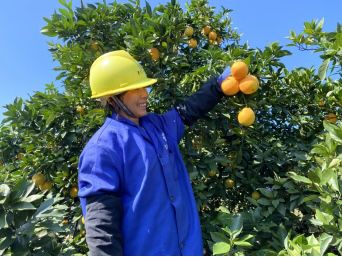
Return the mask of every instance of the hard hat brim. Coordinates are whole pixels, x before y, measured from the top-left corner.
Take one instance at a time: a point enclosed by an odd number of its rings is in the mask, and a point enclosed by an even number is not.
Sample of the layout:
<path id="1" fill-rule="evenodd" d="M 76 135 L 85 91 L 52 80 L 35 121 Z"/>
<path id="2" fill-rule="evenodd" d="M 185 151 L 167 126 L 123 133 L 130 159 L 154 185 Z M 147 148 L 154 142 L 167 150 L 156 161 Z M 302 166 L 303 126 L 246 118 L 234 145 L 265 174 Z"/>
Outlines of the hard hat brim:
<path id="1" fill-rule="evenodd" d="M 124 86 L 124 87 L 118 89 L 112 90 L 107 91 L 100 94 L 92 95 L 91 98 L 97 98 L 106 96 L 115 95 L 122 93 L 126 91 L 142 88 L 149 86 L 156 83 L 157 81 L 156 79 L 146 78 L 146 80 L 128 86 Z"/>

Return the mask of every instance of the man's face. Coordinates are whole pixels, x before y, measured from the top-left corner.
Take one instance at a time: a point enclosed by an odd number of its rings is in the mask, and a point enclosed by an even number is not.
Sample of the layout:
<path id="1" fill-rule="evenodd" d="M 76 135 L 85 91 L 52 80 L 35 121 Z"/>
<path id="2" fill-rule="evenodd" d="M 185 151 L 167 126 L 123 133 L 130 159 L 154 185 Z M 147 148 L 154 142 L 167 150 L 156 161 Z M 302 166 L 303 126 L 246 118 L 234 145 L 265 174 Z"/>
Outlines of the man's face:
<path id="1" fill-rule="evenodd" d="M 138 88 L 140 89 L 136 89 L 125 92 L 121 97 L 122 102 L 126 105 L 131 112 L 138 118 L 139 118 L 147 114 L 146 107 L 147 109 L 147 105 L 148 93 L 146 88 Z"/>

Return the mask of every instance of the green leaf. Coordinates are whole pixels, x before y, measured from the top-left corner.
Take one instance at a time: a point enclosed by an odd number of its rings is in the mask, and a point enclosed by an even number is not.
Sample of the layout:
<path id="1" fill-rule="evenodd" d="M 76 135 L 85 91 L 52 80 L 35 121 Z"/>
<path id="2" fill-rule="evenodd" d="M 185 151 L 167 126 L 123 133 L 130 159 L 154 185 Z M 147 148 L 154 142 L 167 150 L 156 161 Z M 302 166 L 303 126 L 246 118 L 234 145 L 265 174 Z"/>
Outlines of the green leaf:
<path id="1" fill-rule="evenodd" d="M 339 165 L 342 161 L 342 160 L 336 158 L 334 159 L 330 162 L 330 163 L 328 167 L 331 168 Z"/>
<path id="2" fill-rule="evenodd" d="M 332 220 L 333 220 L 333 216 L 329 214 L 322 212 L 318 209 L 316 211 L 316 216 L 315 214 L 316 219 L 322 222 L 324 226 L 325 225 L 329 225 Z"/>
<path id="3" fill-rule="evenodd" d="M 50 114 L 46 120 L 45 127 L 48 128 L 55 119 L 57 115 L 57 114 L 53 112 L 51 113 Z"/>
<path id="4" fill-rule="evenodd" d="M 36 195 L 32 195 L 28 197 L 22 199 L 23 202 L 33 202 L 42 198 L 43 197 L 45 196 L 42 194 L 34 194 Z"/>
<path id="5" fill-rule="evenodd" d="M 267 206 L 271 205 L 271 201 L 265 198 L 261 198 L 257 200 L 258 203 L 262 205 Z"/>
<path id="6" fill-rule="evenodd" d="M 312 184 L 312 181 L 308 178 L 303 176 L 297 175 L 297 174 L 293 172 L 289 172 L 289 176 L 293 179 L 298 182 L 302 182 L 308 184 Z"/>
<path id="7" fill-rule="evenodd" d="M 285 208 L 284 204 L 279 204 L 277 208 L 277 211 L 284 216 L 285 216 L 286 212 L 286 206 Z"/>
<path id="8" fill-rule="evenodd" d="M 5 184 L 1 184 L 0 187 L 0 203 L 4 203 L 9 195 L 10 195 L 10 190 L 9 186 Z"/>
<path id="9" fill-rule="evenodd" d="M 220 242 L 224 242 L 228 241 L 228 239 L 223 233 L 217 232 L 210 232 L 211 237 L 212 239 L 215 243 Z"/>
<path id="10" fill-rule="evenodd" d="M 37 210 L 33 216 L 34 217 L 35 217 L 39 218 L 42 214 L 50 209 L 54 202 L 54 199 L 52 198 L 45 200 L 40 206 Z"/>
<path id="11" fill-rule="evenodd" d="M 33 183 L 29 183 L 31 184 L 27 184 L 26 191 L 24 195 L 25 198 L 34 190 L 35 186 L 35 184 Z"/>
<path id="12" fill-rule="evenodd" d="M 328 234 L 324 233 L 319 237 L 320 245 L 320 256 L 323 256 L 325 252 L 329 246 L 332 240 L 333 240 L 333 236 L 332 236 Z"/>
<path id="13" fill-rule="evenodd" d="M 13 211 L 14 210 L 35 210 L 36 208 L 35 206 L 30 203 L 26 202 L 18 202 L 16 203 L 12 206 Z"/>
<path id="14" fill-rule="evenodd" d="M 329 133 L 332 139 L 341 144 L 342 144 L 342 130 L 335 125 L 329 123 L 325 121 L 323 123 L 324 127 Z"/>
<path id="15" fill-rule="evenodd" d="M 0 236 L 0 253 L 7 249 L 10 245 L 11 246 L 15 239 L 15 238 L 10 231 L 12 230 L 8 230 L 9 234 L 8 232 L 5 237 Z"/>
<path id="16" fill-rule="evenodd" d="M 213 246 L 213 254 L 216 255 L 220 255 L 227 254 L 230 250 L 230 245 L 228 243 L 222 242 L 218 242 L 220 243 L 215 243 Z"/>
<path id="17" fill-rule="evenodd" d="M 247 247 L 251 247 L 253 245 L 251 243 L 244 241 L 236 241 L 235 240 L 234 245 Z"/>
<path id="18" fill-rule="evenodd" d="M 304 196 L 303 202 L 307 202 L 312 201 L 318 198 L 318 196 L 316 195 L 309 195 L 305 197 Z"/>
<path id="19" fill-rule="evenodd" d="M 151 17 L 152 17 L 152 10 L 150 5 L 146 0 L 145 2 L 146 10 L 148 15 Z"/>
<path id="20" fill-rule="evenodd" d="M 332 176 L 327 183 L 328 183 L 328 184 L 331 188 L 332 189 L 336 192 L 339 192 L 340 194 L 339 185 L 339 181 L 337 173 L 334 172 L 332 175 Z"/>
<path id="21" fill-rule="evenodd" d="M 237 215 L 232 218 L 232 222 L 230 226 L 230 230 L 232 231 L 236 231 L 241 229 L 243 224 L 241 223 L 243 222 L 242 219 L 242 215 Z"/>
<path id="22" fill-rule="evenodd" d="M 272 205 L 275 207 L 273 208 L 277 208 L 278 204 L 279 206 L 280 200 L 278 199 L 274 199 L 276 200 L 272 200 Z"/>
<path id="23" fill-rule="evenodd" d="M 328 59 L 324 60 L 324 61 L 320 67 L 319 67 L 318 71 L 318 75 L 321 80 L 324 80 L 325 79 L 327 70 L 329 65 L 330 59 L 329 57 Z"/>
<path id="24" fill-rule="evenodd" d="M 329 149 L 324 145 L 322 144 L 318 144 L 320 145 L 316 145 L 311 151 L 311 153 L 315 153 L 323 156 L 328 156 L 330 153 Z"/>
<path id="25" fill-rule="evenodd" d="M 264 188 L 258 188 L 258 192 L 259 191 L 265 196 L 268 198 L 273 198 L 273 196 L 272 191 Z"/>
<path id="26" fill-rule="evenodd" d="M 6 217 L 6 213 L 2 210 L 0 208 L 0 229 L 5 228 L 3 227 L 7 227 Z"/>
<path id="27" fill-rule="evenodd" d="M 324 22 L 324 18 L 322 18 L 317 25 L 317 29 L 321 30 L 323 28 Z"/>

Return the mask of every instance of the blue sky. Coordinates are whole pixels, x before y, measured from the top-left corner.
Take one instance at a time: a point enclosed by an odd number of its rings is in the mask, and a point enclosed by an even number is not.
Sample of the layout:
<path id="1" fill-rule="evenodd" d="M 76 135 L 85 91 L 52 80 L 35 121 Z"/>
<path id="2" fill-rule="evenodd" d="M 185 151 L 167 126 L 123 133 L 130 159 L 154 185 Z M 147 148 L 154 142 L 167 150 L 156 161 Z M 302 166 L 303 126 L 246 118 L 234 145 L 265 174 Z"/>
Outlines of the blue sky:
<path id="1" fill-rule="evenodd" d="M 1 66 L 0 71 L 0 120 L 3 120 L 4 105 L 13 102 L 16 96 L 26 99 L 36 91 L 43 91 L 47 83 L 54 82 L 58 72 L 53 71 L 53 67 L 58 66 L 53 61 L 48 49 L 47 42 L 54 40 L 40 34 L 40 30 L 45 24 L 43 17 L 50 17 L 55 10 L 61 7 L 57 0 L 36 0 L 32 1 L 22 0 L 1 2 L 0 21 L 0 32 L 1 36 L 0 45 Z M 342 23 L 342 0 L 291 0 L 281 1 L 261 0 L 257 1 L 243 0 L 209 0 L 210 5 L 218 8 L 222 6 L 234 10 L 232 14 L 233 27 L 242 35 L 242 42 L 248 42 L 251 47 L 263 48 L 267 45 L 276 41 L 283 45 L 290 43 L 286 38 L 291 30 L 301 32 L 304 22 L 324 18 L 325 22 L 323 29 L 327 31 L 335 30 L 337 23 Z M 293 48 L 288 48 L 295 54 L 290 57 L 285 57 L 283 61 L 289 69 L 302 66 L 307 67 L 313 66 L 318 67 L 320 63 L 319 57 L 311 53 L 298 52 Z M 159 3 L 165 3 L 165 0 L 150 0 L 149 3 L 153 6 Z M 73 0 L 73 6 L 80 6 L 80 0 Z M 93 3 L 99 1 L 84 0 L 84 3 Z M 186 1 L 178 0 L 183 6 Z M 117 2 L 125 2 L 124 0 L 120 0 Z"/>

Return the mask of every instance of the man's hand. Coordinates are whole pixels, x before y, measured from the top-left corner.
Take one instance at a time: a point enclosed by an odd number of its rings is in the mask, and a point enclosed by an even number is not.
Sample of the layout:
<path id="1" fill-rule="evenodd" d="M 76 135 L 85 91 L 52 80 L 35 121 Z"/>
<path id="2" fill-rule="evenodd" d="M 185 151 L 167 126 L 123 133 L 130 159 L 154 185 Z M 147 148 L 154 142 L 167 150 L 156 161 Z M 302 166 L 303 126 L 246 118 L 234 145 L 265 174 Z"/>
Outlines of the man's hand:
<path id="1" fill-rule="evenodd" d="M 222 82 L 230 75 L 230 68 L 228 65 L 223 72 L 217 79 L 218 84 L 221 86 Z"/>

